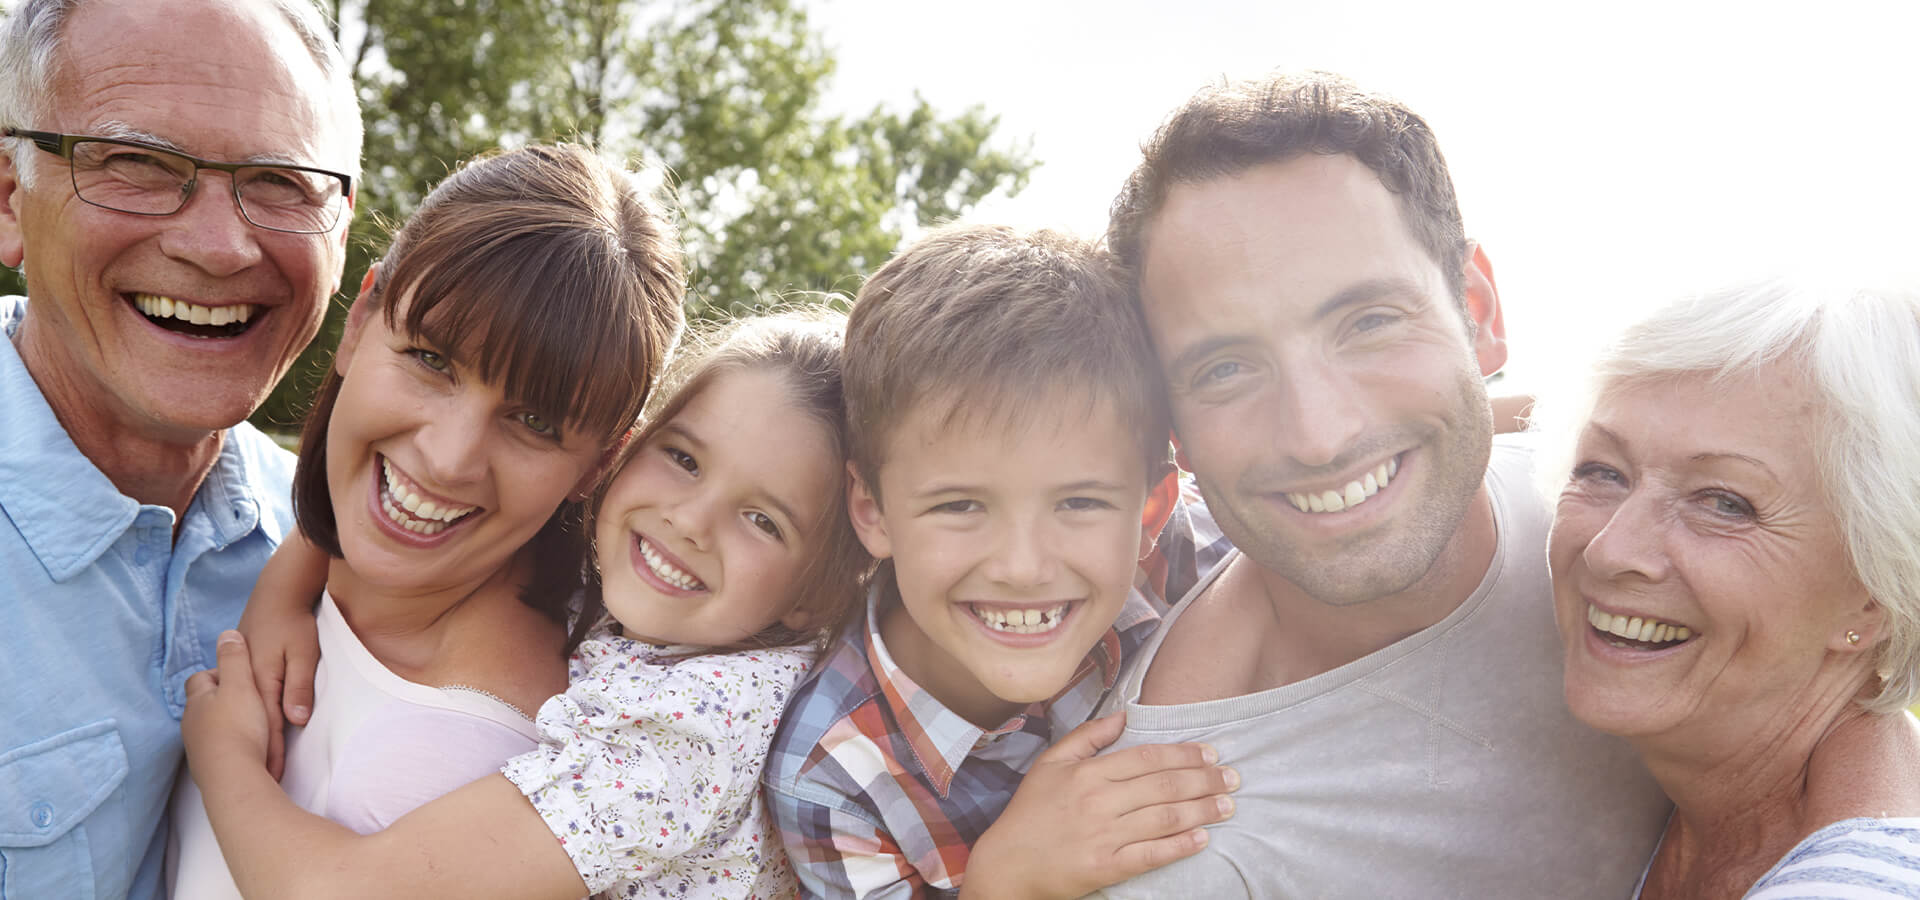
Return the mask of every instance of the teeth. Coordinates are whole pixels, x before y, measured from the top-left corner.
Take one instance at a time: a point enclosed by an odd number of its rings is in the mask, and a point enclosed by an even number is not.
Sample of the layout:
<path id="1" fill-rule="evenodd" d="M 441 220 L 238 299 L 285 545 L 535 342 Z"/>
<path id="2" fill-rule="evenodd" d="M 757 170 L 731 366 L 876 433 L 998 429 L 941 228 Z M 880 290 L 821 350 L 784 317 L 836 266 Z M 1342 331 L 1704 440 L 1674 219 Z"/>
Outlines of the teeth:
<path id="1" fill-rule="evenodd" d="M 638 540 L 641 556 L 652 573 L 666 582 L 683 590 L 695 591 L 706 590 L 706 585 L 696 577 L 668 561 L 646 538 L 642 537 Z"/>
<path id="2" fill-rule="evenodd" d="M 1289 503 L 1302 512 L 1318 513 L 1327 512 L 1339 512 L 1360 505 L 1386 487 L 1398 470 L 1397 457 L 1385 461 L 1364 474 L 1362 478 L 1346 483 L 1341 489 L 1316 492 L 1289 493 L 1285 495 Z"/>
<path id="3" fill-rule="evenodd" d="M 1009 609 L 976 605 L 969 606 L 972 614 L 994 630 L 1008 633 L 1023 634 L 1036 634 L 1048 632 L 1058 626 L 1070 605 L 1065 602 L 1047 609 Z"/>
<path id="4" fill-rule="evenodd" d="M 202 306 L 158 295 L 145 293 L 131 294 L 137 308 L 145 315 L 155 318 L 172 318 L 200 325 L 223 325 L 248 322 L 256 309 L 255 304 L 238 304 L 212 307 Z"/>
<path id="5" fill-rule="evenodd" d="M 476 506 L 456 507 L 452 506 L 440 507 L 430 501 L 424 501 L 404 483 L 388 461 L 381 458 L 384 486 L 381 496 L 382 507 L 392 522 L 406 530 L 425 535 L 438 533 L 460 518 L 476 510 Z"/>
<path id="6" fill-rule="evenodd" d="M 1643 643 L 1660 644 L 1674 643 L 1687 640 L 1693 634 L 1689 628 L 1672 624 L 1649 618 L 1609 614 L 1590 604 L 1588 617 L 1590 623 L 1596 630 L 1622 638 Z M 1614 646 L 1625 647 L 1633 646 L 1621 642 L 1610 641 Z"/>

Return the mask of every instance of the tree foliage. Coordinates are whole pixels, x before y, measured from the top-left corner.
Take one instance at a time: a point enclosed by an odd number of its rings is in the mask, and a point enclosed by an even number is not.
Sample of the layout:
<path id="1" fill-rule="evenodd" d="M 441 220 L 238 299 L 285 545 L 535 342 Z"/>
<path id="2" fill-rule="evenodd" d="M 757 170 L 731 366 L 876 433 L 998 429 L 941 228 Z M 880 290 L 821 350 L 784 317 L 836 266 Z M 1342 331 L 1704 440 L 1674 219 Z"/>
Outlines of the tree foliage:
<path id="1" fill-rule="evenodd" d="M 361 98 L 367 138 L 343 296 L 332 303 L 321 335 L 254 419 L 281 428 L 298 421 L 331 356 L 352 291 L 385 242 L 386 235 L 458 161 L 495 147 L 562 138 L 590 142 L 611 155 L 662 168 L 675 198 L 692 274 L 687 313 L 698 319 L 740 314 L 786 301 L 797 292 L 853 291 L 860 277 L 888 257 L 908 230 L 959 215 L 994 191 L 1018 192 L 1034 164 L 1025 148 L 995 141 L 996 119 L 977 108 L 943 116 L 919 98 L 907 109 L 876 108 L 857 117 L 829 114 L 822 103 L 835 63 L 798 0 L 317 0 L 333 19 Z M 0 290 L 22 292 L 17 272 L 0 268 Z"/>
<path id="2" fill-rule="evenodd" d="M 1024 148 L 995 142 L 996 119 L 977 108 L 944 117 L 918 96 L 908 110 L 879 107 L 862 116 L 832 115 L 821 106 L 835 63 L 797 0 L 322 0 L 335 20 L 359 90 L 367 132 L 363 186 L 345 285 L 356 286 L 385 236 L 458 161 L 493 147 L 560 139 L 587 141 L 612 155 L 663 169 L 675 199 L 690 265 L 689 317 L 710 318 L 742 314 L 786 302 L 841 302 L 814 292 L 853 291 L 860 276 L 885 260 L 911 228 L 956 217 L 994 191 L 1018 192 L 1034 164 Z M 321 375 L 344 318 L 345 297 L 330 310 L 322 335 L 255 420 L 283 425 L 296 420 Z"/>

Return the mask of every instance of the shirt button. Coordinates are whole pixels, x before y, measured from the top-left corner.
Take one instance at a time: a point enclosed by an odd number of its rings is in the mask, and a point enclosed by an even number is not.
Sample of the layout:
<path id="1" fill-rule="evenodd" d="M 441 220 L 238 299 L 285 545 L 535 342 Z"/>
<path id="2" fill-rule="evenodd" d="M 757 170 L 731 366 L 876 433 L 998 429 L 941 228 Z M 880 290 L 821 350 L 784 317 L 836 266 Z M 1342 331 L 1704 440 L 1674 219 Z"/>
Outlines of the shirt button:
<path id="1" fill-rule="evenodd" d="M 150 550 L 147 546 L 142 545 L 136 549 L 134 556 L 134 561 L 137 565 L 144 566 L 148 564 L 152 558 L 152 554 Z"/>
<path id="2" fill-rule="evenodd" d="M 29 812 L 32 823 L 39 829 L 48 829 L 54 822 L 54 810 L 50 803 L 42 800 L 31 805 Z"/>

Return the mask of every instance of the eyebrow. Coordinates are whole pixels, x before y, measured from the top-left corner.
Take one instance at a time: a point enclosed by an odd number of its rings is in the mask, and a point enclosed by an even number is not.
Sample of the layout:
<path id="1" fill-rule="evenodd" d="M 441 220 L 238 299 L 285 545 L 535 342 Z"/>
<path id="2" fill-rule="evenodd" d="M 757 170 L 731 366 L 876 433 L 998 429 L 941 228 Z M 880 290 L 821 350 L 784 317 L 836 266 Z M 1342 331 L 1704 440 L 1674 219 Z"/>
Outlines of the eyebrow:
<path id="1" fill-rule="evenodd" d="M 1760 470 L 1775 481 L 1781 480 L 1766 463 L 1757 458 L 1743 454 L 1731 452 L 1702 452 L 1688 458 L 1693 462 L 1710 462 L 1722 460 L 1730 460 L 1745 463 Z"/>
<path id="2" fill-rule="evenodd" d="M 1748 455 L 1725 451 L 1707 451 L 1690 455 L 1687 461 L 1697 463 L 1730 460 L 1746 463 L 1760 470 L 1777 482 L 1781 481 L 1780 477 L 1762 460 Z M 1627 447 L 1632 446 L 1610 429 L 1596 422 L 1588 422 L 1587 429 L 1597 433 L 1616 446 Z"/>
<path id="3" fill-rule="evenodd" d="M 1316 307 L 1312 315 L 1314 322 L 1323 319 L 1346 307 L 1367 303 L 1389 295 L 1420 296 L 1419 286 L 1409 279 L 1397 277 L 1368 278 L 1351 284 L 1332 295 Z M 1176 356 L 1167 366 L 1168 373 L 1180 371 L 1223 348 L 1249 340 L 1245 333 L 1233 333 L 1210 337 L 1191 346 Z"/>
<path id="4" fill-rule="evenodd" d="M 1314 312 L 1314 320 L 1324 318 L 1344 307 L 1371 302 L 1385 296 L 1398 294 L 1416 297 L 1421 296 L 1419 286 L 1409 279 L 1398 277 L 1366 279 L 1352 284 L 1337 292 L 1321 304 Z"/>
<path id="5" fill-rule="evenodd" d="M 1126 485 L 1095 478 L 1055 486 L 1048 490 L 1053 493 L 1070 493 L 1084 491 L 1121 491 L 1126 489 Z M 914 498 L 923 498 L 949 493 L 985 493 L 986 489 L 978 485 L 955 483 L 943 483 L 937 482 L 924 489 L 912 492 Z"/>
<path id="6" fill-rule="evenodd" d="M 195 156 L 175 142 L 117 120 L 107 120 L 94 127 L 98 137 L 136 141 L 190 156 Z M 234 162 L 253 164 L 304 166 L 309 165 L 290 158 L 271 154 L 258 154 Z"/>
<path id="7" fill-rule="evenodd" d="M 1099 479 L 1088 479 L 1060 486 L 1056 491 L 1069 493 L 1087 491 L 1121 491 L 1126 489 L 1124 485 Z"/>

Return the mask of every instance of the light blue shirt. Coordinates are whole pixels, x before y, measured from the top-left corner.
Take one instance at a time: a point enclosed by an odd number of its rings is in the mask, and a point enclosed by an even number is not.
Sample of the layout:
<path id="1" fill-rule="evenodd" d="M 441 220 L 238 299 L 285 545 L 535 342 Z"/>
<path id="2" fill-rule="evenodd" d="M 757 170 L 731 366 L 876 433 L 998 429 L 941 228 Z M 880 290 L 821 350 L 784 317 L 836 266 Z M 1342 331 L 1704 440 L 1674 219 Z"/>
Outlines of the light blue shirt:
<path id="1" fill-rule="evenodd" d="M 219 456 L 192 500 L 175 542 L 173 511 L 127 498 L 78 450 L 48 405 L 10 340 L 0 341 L 0 899 L 161 897 L 167 797 L 183 755 L 179 725 L 187 676 L 214 664 L 214 641 L 220 631 L 234 626 L 260 568 L 292 524 L 290 486 L 295 458 L 245 422 L 227 433 Z M 0 297 L 0 324 L 10 338 L 27 307 L 22 297 Z"/>

